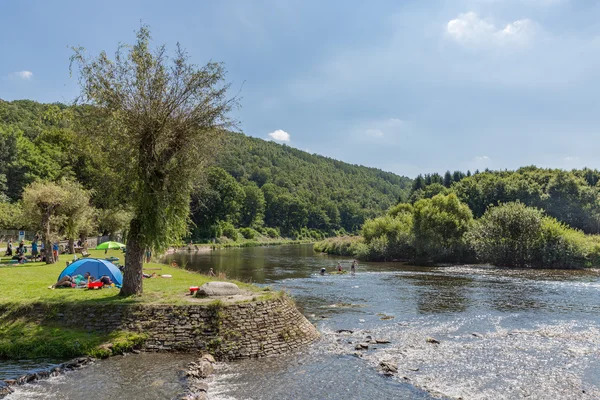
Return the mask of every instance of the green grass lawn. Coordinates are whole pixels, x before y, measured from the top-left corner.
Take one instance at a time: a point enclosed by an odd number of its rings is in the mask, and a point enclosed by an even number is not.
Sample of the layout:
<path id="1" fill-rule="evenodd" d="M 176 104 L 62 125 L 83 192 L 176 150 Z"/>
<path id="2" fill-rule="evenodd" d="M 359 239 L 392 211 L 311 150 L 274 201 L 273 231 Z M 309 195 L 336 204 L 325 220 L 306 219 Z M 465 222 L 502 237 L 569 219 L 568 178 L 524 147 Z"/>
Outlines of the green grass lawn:
<path id="1" fill-rule="evenodd" d="M 144 268 L 149 268 L 146 272 L 150 274 L 154 272 L 158 275 L 170 274 L 173 278 L 163 278 L 159 277 L 144 279 L 144 295 L 137 297 L 120 297 L 118 288 L 107 288 L 99 290 L 75 289 L 59 289 L 51 290 L 47 288 L 56 282 L 59 275 L 66 266 L 66 261 L 73 259 L 71 254 L 60 255 L 60 261 L 54 264 L 48 265 L 40 262 L 0 266 L 0 305 L 9 303 L 22 305 L 39 302 L 56 303 L 64 303 L 85 301 L 90 302 L 173 304 L 184 304 L 189 302 L 189 286 L 198 286 L 215 279 L 201 274 L 157 263 L 144 264 Z M 89 250 L 90 257 L 103 258 L 113 256 L 119 258 L 122 264 L 124 260 L 124 254 L 119 250 L 110 250 L 105 255 L 104 250 Z M 273 295 L 253 285 L 240 282 L 233 282 L 242 288 L 255 292 L 261 297 L 267 297 Z"/>
<path id="2" fill-rule="evenodd" d="M 29 304 L 38 303 L 51 305 L 70 304 L 106 304 L 190 304 L 189 286 L 198 286 L 215 279 L 193 272 L 157 263 L 149 263 L 144 265 L 148 273 L 154 272 L 158 275 L 170 274 L 172 278 L 154 278 L 144 279 L 144 294 L 136 297 L 120 297 L 118 288 L 109 288 L 98 290 L 76 289 L 47 289 L 55 283 L 59 275 L 66 266 L 66 261 L 72 259 L 72 255 L 64 254 L 56 264 L 50 265 L 41 262 L 0 266 L 0 306 L 5 305 L 11 310 L 23 310 L 18 317 L 11 317 L 10 312 L 0 316 L 0 359 L 19 359 L 45 357 L 57 359 L 65 359 L 83 355 L 102 357 L 120 353 L 138 345 L 146 338 L 142 334 L 125 331 L 105 333 L 63 327 L 51 321 L 42 323 L 27 318 L 27 309 Z M 256 293 L 251 299 L 266 299 L 281 294 L 265 290 L 250 284 L 233 281 L 240 287 Z M 96 258 L 117 257 L 123 264 L 124 254 L 119 250 L 109 250 L 106 255 L 103 250 L 89 250 L 90 256 Z M 110 342 L 113 346 L 111 350 L 102 347 L 101 344 Z"/>

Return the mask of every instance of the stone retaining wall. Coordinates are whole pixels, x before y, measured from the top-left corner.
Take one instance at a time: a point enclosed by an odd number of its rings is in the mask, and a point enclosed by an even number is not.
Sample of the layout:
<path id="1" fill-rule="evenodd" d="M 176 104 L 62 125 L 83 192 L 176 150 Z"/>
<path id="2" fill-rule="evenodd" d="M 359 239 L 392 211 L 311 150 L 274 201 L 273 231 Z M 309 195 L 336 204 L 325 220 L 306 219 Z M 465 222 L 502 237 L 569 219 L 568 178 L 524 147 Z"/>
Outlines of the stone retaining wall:
<path id="1" fill-rule="evenodd" d="M 28 318 L 33 318 L 37 316 L 40 320 L 57 322 L 63 326 L 93 331 L 111 332 L 117 330 L 125 330 L 146 334 L 145 351 L 176 351 L 185 352 L 203 350 L 211 353 L 221 360 L 229 360 L 273 355 L 292 351 L 316 339 L 319 335 L 317 330 L 299 311 L 291 300 L 285 296 L 277 299 L 254 302 L 226 305 L 217 303 L 206 305 L 109 305 L 94 304 L 55 306 L 51 309 L 43 305 L 35 306 L 27 312 Z"/>

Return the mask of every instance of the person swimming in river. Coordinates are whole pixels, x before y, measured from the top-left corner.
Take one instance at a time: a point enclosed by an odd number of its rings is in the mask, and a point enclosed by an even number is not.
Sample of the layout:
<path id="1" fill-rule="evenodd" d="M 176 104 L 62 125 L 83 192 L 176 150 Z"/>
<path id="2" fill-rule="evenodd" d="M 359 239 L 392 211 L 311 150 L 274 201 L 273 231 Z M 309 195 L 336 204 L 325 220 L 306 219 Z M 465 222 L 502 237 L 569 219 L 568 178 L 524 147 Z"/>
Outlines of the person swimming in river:
<path id="1" fill-rule="evenodd" d="M 337 266 L 337 270 L 338 272 L 342 272 L 343 270 L 343 268 L 340 262 L 338 262 Z"/>
<path id="2" fill-rule="evenodd" d="M 322 267 L 324 268 L 321 268 L 320 273 L 320 275 L 324 276 L 326 272 L 326 268 Z"/>
<path id="3" fill-rule="evenodd" d="M 356 259 L 355 261 L 354 259 L 351 265 L 351 274 L 354 275 L 355 275 L 357 263 Z"/>

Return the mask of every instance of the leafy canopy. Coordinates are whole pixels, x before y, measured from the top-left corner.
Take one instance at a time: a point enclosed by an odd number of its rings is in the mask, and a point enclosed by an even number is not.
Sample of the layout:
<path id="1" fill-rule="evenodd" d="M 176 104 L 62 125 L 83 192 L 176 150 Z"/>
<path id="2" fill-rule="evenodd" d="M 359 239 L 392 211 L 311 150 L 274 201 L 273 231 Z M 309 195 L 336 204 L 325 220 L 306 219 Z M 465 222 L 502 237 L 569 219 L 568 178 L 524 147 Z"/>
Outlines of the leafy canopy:
<path id="1" fill-rule="evenodd" d="M 181 237 L 187 230 L 190 196 L 203 168 L 212 160 L 223 129 L 231 126 L 232 122 L 227 115 L 237 100 L 226 98 L 228 86 L 224 82 L 225 71 L 222 64 L 211 62 L 202 67 L 191 64 L 185 51 L 178 44 L 173 58 L 168 58 L 164 44 L 153 51 L 150 47 L 151 36 L 148 26 L 142 26 L 137 33 L 137 42 L 133 45 L 120 45 L 111 60 L 104 51 L 94 58 L 88 58 L 83 48 L 74 48 L 71 66 L 77 65 L 81 90 L 80 102 L 94 106 L 84 109 L 92 127 L 97 127 L 96 121 L 103 120 L 102 129 L 84 136 L 89 140 L 95 141 L 104 151 L 109 153 L 112 161 L 112 171 L 117 171 L 122 184 L 112 190 L 127 190 L 122 196 L 133 212 L 129 240 L 134 239 L 139 246 L 160 249 Z"/>

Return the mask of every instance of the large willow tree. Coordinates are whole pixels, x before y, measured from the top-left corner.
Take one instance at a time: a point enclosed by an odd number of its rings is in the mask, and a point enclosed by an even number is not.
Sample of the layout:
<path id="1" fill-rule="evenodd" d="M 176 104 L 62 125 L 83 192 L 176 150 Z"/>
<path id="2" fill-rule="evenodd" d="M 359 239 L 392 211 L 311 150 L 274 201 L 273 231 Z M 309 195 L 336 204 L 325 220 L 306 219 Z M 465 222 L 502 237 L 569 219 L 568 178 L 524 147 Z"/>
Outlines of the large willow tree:
<path id="1" fill-rule="evenodd" d="M 147 26 L 141 26 L 135 45 L 119 45 L 113 60 L 104 52 L 90 59 L 82 48 L 74 48 L 70 66 L 78 68 L 81 95 L 77 102 L 92 106 L 83 108 L 87 129 L 86 139 L 96 143 L 96 151 L 109 155 L 111 169 L 117 172 L 122 181 L 114 190 L 122 190 L 121 196 L 133 212 L 127 236 L 127 252 L 122 295 L 138 295 L 142 293 L 142 274 L 143 256 L 146 249 L 161 250 L 186 233 L 189 214 L 190 194 L 203 169 L 213 158 L 223 129 L 232 125 L 228 113 L 237 102 L 227 97 L 228 86 L 224 81 L 224 69 L 221 63 L 211 63 L 198 67 L 190 63 L 187 54 L 178 44 L 174 56 L 169 58 L 164 45 L 150 50 L 151 35 Z"/>

